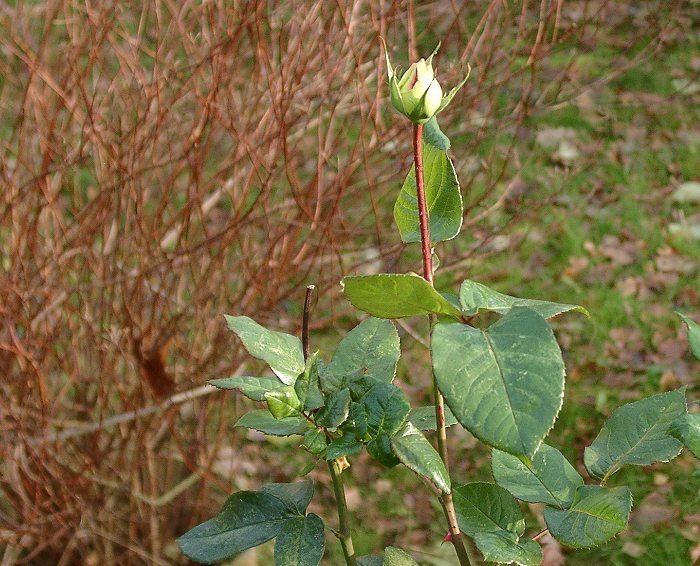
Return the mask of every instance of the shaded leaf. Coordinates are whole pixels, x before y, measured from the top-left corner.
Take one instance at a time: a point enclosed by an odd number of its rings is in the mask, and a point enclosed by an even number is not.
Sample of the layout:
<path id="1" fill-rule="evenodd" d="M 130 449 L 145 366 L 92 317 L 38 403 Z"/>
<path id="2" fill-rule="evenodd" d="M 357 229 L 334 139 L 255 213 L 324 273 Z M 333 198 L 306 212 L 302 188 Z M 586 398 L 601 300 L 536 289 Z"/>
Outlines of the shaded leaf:
<path id="1" fill-rule="evenodd" d="M 430 238 L 432 243 L 453 239 L 458 234 L 462 223 L 462 199 L 458 181 L 454 167 L 446 153 L 429 144 L 424 144 L 422 152 L 424 175 L 424 183 L 430 230 Z M 408 243 L 421 241 L 415 169 L 415 164 L 410 170 L 402 186 L 394 207 L 394 217 L 403 242 Z"/>
<path id="2" fill-rule="evenodd" d="M 440 323 L 435 326 L 432 337 L 433 368 L 437 384 L 451 410 L 463 426 L 483 442 L 507 452 L 532 457 L 553 425 L 562 403 L 564 384 L 564 365 L 558 344 L 546 321 L 532 309 L 514 306 L 503 318 L 484 331 L 457 323 Z"/>
<path id="3" fill-rule="evenodd" d="M 236 493 L 229 497 L 217 516 L 195 527 L 177 540 L 177 544 L 188 558 L 203 563 L 214 563 L 223 561 L 247 549 L 261 544 L 277 536 L 286 520 L 304 512 L 310 498 L 309 492 L 313 492 L 313 482 L 307 481 L 293 484 L 273 484 L 259 492 L 243 491 Z"/>
<path id="4" fill-rule="evenodd" d="M 225 315 L 228 327 L 238 335 L 247 351 L 253 356 L 266 362 L 283 383 L 291 385 L 304 370 L 305 366 L 301 341 L 296 337 L 285 333 L 268 330 L 248 317 Z"/>
<path id="5" fill-rule="evenodd" d="M 313 513 L 305 516 L 292 518 L 285 521 L 276 539 L 274 552 L 275 566 L 318 566 L 323 556 L 325 547 L 324 526 L 322 519 Z"/>
<path id="6" fill-rule="evenodd" d="M 700 359 L 700 326 L 688 317 L 679 312 L 677 313 L 686 324 L 688 328 L 688 341 L 692 352 L 696 358 Z"/>
<path id="7" fill-rule="evenodd" d="M 474 541 L 486 561 L 502 564 L 518 564 L 526 566 L 539 566 L 543 558 L 542 549 L 537 542 L 528 538 L 520 538 L 511 532 L 502 530 L 493 532 L 481 532 L 474 535 Z"/>
<path id="8" fill-rule="evenodd" d="M 630 490 L 625 486 L 608 489 L 598 486 L 580 486 L 577 491 L 574 502 L 569 510 L 561 510 L 546 506 L 544 510 L 544 516 L 548 529 L 554 538 L 565 545 L 575 548 L 585 548 L 599 545 L 604 543 L 623 530 L 627 523 L 632 504 L 632 496 Z"/>
<path id="9" fill-rule="evenodd" d="M 573 500 L 577 488 L 584 483 L 582 478 L 575 469 L 557 449 L 543 443 L 530 462 L 526 463 L 516 456 L 494 449 L 492 453 L 492 469 L 495 480 L 501 486 L 505 488 L 514 496 L 522 501 L 547 503 L 556 507 L 565 508 L 569 507 Z"/>
<path id="10" fill-rule="evenodd" d="M 657 462 L 666 462 L 677 456 L 681 450 L 683 444 L 669 433 L 670 424 L 686 412 L 685 389 L 681 389 L 652 396 L 642 400 L 624 405 L 615 410 L 591 445 L 584 450 L 584 463 L 591 476 L 604 481 L 624 465 L 647 465 Z"/>
<path id="11" fill-rule="evenodd" d="M 418 407 L 411 410 L 408 418 L 418 429 L 423 431 L 428 430 L 437 430 L 437 423 L 435 406 L 431 405 L 430 406 Z M 445 406 L 445 424 L 447 428 L 458 423 L 449 407 Z"/>
<path id="12" fill-rule="evenodd" d="M 242 427 L 256 430 L 274 436 L 288 436 L 296 434 L 303 434 L 308 428 L 308 423 L 303 417 L 297 416 L 292 416 L 281 419 L 276 419 L 266 410 L 255 410 L 245 414 L 236 422 L 235 427 Z"/>
<path id="13" fill-rule="evenodd" d="M 440 456 L 423 434 L 409 421 L 404 427 L 391 437 L 391 444 L 394 452 L 400 461 L 411 470 L 430 480 L 444 493 L 450 493 L 450 479 L 444 464 Z"/>
<path id="14" fill-rule="evenodd" d="M 301 401 L 299 399 L 293 386 L 284 386 L 282 387 L 265 393 L 264 397 L 267 402 L 270 413 L 277 419 L 281 419 L 295 415 L 299 415 L 302 407 Z"/>
<path id="15" fill-rule="evenodd" d="M 357 562 L 359 566 L 383 566 L 384 562 L 382 557 L 375 555 L 366 555 L 357 558 Z"/>
<path id="16" fill-rule="evenodd" d="M 309 411 L 317 409 L 323 406 L 324 402 L 319 383 L 319 366 L 322 366 L 323 361 L 318 357 L 318 353 L 314 353 L 307 361 L 304 373 L 298 377 L 294 385 L 295 391 L 305 410 Z"/>
<path id="17" fill-rule="evenodd" d="M 395 547 L 390 546 L 385 549 L 384 555 L 383 566 L 418 566 L 418 564 L 407 552 Z"/>
<path id="18" fill-rule="evenodd" d="M 423 126 L 423 141 L 444 152 L 448 151 L 450 149 L 451 143 L 448 137 L 441 131 L 435 115 Z"/>
<path id="19" fill-rule="evenodd" d="M 435 313 L 460 318 L 462 313 L 439 293 L 422 277 L 414 273 L 408 274 L 386 274 L 346 277 L 342 279 L 343 290 L 346 297 L 355 307 L 373 316 L 381 318 L 398 318 Z"/>
<path id="20" fill-rule="evenodd" d="M 523 534 L 525 527 L 525 522 L 519 506 L 514 497 L 505 489 L 495 484 L 480 482 L 476 482 L 453 488 L 453 499 L 460 529 L 470 536 L 485 532 L 491 532 L 508 531 L 518 536 Z"/>
<path id="21" fill-rule="evenodd" d="M 380 431 L 378 435 L 371 439 L 367 444 L 367 452 L 376 460 L 385 466 L 390 468 L 399 464 L 400 460 L 395 455 L 391 445 L 390 436 L 383 431 Z"/>
<path id="22" fill-rule="evenodd" d="M 356 379 L 368 376 L 378 381 L 391 382 L 394 377 L 398 360 L 400 356 L 400 343 L 398 334 L 393 324 L 389 321 L 376 318 L 368 318 L 353 329 L 342 339 L 336 350 L 332 360 L 321 375 L 321 387 L 327 393 L 333 393 L 343 388 Z"/>
<path id="23" fill-rule="evenodd" d="M 528 307 L 544 318 L 549 318 L 568 311 L 575 310 L 584 314 L 590 316 L 587 310 L 580 306 L 571 304 L 562 304 L 539 300 L 519 298 L 503 294 L 474 281 L 466 280 L 460 286 L 460 301 L 463 313 L 467 316 L 475 315 L 480 310 L 489 310 L 504 314 L 515 306 Z"/>
<path id="24" fill-rule="evenodd" d="M 327 444 L 326 436 L 323 430 L 317 429 L 309 429 L 304 435 L 304 439 L 302 447 L 311 453 L 317 455 L 321 455 L 325 452 Z"/>
<path id="25" fill-rule="evenodd" d="M 364 445 L 356 439 L 355 434 L 351 432 L 347 432 L 342 436 L 333 440 L 328 446 L 326 452 L 326 459 L 329 460 L 337 459 L 344 456 L 349 456 L 358 453 Z"/>
<path id="26" fill-rule="evenodd" d="M 313 496 L 314 490 L 314 484 L 312 480 L 304 480 L 304 481 L 285 483 L 272 483 L 263 485 L 261 491 L 275 497 L 284 503 L 285 507 L 292 512 L 298 515 L 304 514 Z"/>
<path id="27" fill-rule="evenodd" d="M 265 393 L 278 389 L 284 385 L 276 378 L 262 377 L 243 376 L 210 380 L 206 383 L 220 389 L 231 390 L 239 390 L 243 395 L 255 401 L 265 401 L 264 397 Z"/>
<path id="28" fill-rule="evenodd" d="M 374 438 L 383 432 L 390 435 L 396 433 L 404 423 L 410 411 L 410 404 L 400 389 L 392 384 L 378 383 L 360 398 L 358 402 L 352 404 L 352 413 L 355 426 L 355 432 L 358 439 L 367 440 Z"/>
<path id="29" fill-rule="evenodd" d="M 692 452 L 695 457 L 700 459 L 700 413 L 686 414 L 675 420 L 671 425 L 670 432 L 674 437 L 678 439 Z"/>
<path id="30" fill-rule="evenodd" d="M 346 420 L 349 414 L 351 399 L 349 389 L 343 389 L 334 393 L 328 397 L 325 405 L 316 415 L 315 420 L 317 424 L 326 428 L 336 428 Z"/>

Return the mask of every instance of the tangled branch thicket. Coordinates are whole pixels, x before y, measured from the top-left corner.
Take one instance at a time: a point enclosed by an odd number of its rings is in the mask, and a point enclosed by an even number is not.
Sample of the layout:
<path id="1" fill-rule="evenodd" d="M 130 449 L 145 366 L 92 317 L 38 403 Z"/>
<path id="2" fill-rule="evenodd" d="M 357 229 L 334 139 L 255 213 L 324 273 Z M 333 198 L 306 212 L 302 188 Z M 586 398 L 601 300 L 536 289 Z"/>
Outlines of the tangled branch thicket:
<path id="1" fill-rule="evenodd" d="M 514 197 L 507 188 L 533 147 L 518 134 L 526 118 L 577 96 L 584 87 L 570 78 L 578 54 L 594 47 L 601 28 L 610 36 L 636 18 L 648 18 L 649 49 L 626 60 L 628 66 L 660 50 L 671 27 L 685 25 L 658 1 L 621 7 L 615 2 L 562 0 L 401 2 L 349 0 L 327 1 L 90 2 L 58 1 L 4 3 L 0 8 L 0 290 L 0 370 L 3 379 L 0 400 L 0 542 L 5 545 L 3 564 L 170 564 L 181 560 L 171 540 L 217 508 L 233 479 L 215 466 L 223 454 L 245 459 L 240 437 L 229 428 L 236 414 L 227 395 L 208 396 L 204 381 L 242 371 L 242 356 L 223 327 L 222 312 L 253 314 L 262 323 L 296 333 L 305 284 L 315 282 L 321 291 L 314 327 L 321 330 L 351 311 L 337 296 L 341 273 L 402 261 L 416 267 L 387 229 L 401 169 L 406 171 L 411 149 L 397 143 L 399 125 L 387 105 L 380 35 L 391 45 L 409 45 L 404 61 L 429 52 L 440 37 L 444 58 L 472 64 L 474 77 L 450 108 L 463 127 L 446 133 L 463 141 L 457 152 L 473 156 L 464 170 L 467 226 L 473 226 Z M 512 211 L 474 231 L 470 249 L 449 248 L 442 261 L 458 277 L 466 258 L 485 253 L 484 241 L 521 216 Z M 555 68 L 545 65 L 552 55 L 565 53 L 568 62 Z M 439 69 L 446 85 L 464 69 Z"/>

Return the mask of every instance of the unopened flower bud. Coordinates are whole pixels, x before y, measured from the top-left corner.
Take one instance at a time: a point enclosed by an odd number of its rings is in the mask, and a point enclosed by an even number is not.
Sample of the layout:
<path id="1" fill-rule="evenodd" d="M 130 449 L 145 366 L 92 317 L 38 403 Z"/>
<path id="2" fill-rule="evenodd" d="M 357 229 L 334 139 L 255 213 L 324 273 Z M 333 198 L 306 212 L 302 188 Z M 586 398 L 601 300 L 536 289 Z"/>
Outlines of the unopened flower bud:
<path id="1" fill-rule="evenodd" d="M 435 76 L 431 61 L 437 52 L 439 45 L 427 59 L 421 59 L 410 66 L 408 70 L 398 79 L 398 67 L 395 71 L 391 64 L 386 46 L 384 44 L 389 81 L 391 101 L 393 106 L 412 121 L 418 124 L 423 124 L 427 122 L 436 114 L 445 108 L 466 81 L 469 75 L 444 97 L 442 89 Z"/>

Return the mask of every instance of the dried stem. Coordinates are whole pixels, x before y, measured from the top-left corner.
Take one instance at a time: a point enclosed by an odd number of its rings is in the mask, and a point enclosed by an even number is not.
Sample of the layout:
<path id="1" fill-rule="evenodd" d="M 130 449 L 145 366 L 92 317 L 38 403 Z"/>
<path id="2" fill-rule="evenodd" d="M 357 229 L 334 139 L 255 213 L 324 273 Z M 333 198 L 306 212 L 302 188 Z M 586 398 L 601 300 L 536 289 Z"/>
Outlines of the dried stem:
<path id="1" fill-rule="evenodd" d="M 422 142 L 423 126 L 415 123 L 413 131 L 413 144 L 417 194 L 422 251 L 423 269 L 424 278 L 432 285 L 434 284 L 433 276 L 432 257 L 429 222 L 424 182 L 422 155 Z M 462 537 L 458 524 L 453 501 L 451 493 L 442 492 L 439 498 L 447 519 L 452 541 L 461 566 L 466 566 L 481 563 L 478 552 L 469 537 Z M 444 407 L 444 400 L 433 375 L 433 387 L 436 411 L 438 450 L 449 476 L 449 460 L 446 437 L 446 431 Z M 431 316 L 430 324 L 431 330 L 435 323 L 435 317 Z"/>

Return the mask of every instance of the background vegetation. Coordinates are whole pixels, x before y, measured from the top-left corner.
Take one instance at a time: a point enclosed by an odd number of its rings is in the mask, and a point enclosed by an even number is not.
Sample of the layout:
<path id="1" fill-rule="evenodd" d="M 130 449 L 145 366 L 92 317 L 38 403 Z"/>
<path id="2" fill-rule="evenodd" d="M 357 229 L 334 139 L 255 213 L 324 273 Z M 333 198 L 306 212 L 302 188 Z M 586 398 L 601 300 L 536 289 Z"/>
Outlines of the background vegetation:
<path id="1" fill-rule="evenodd" d="M 359 316 L 338 294 L 342 273 L 420 270 L 419 250 L 403 247 L 391 226 L 393 201 L 410 161 L 410 137 L 388 103 L 379 35 L 391 46 L 409 46 L 391 57 L 405 64 L 444 42 L 436 64 L 444 84 L 453 84 L 468 61 L 473 77 L 441 119 L 450 137 L 466 204 L 464 235 L 439 249 L 438 287 L 469 277 L 511 294 L 580 303 L 593 313 L 592 322 L 572 316 L 556 322 L 570 377 L 565 407 L 554 433 L 567 456 L 577 460 L 614 405 L 686 383 L 696 399 L 699 366 L 691 360 L 675 309 L 698 318 L 700 226 L 700 5 L 695 1 L 522 0 L 326 1 L 89 2 L 17 0 L 0 4 L 0 467 L 0 541 L 3 564 L 182 564 L 173 538 L 216 511 L 229 492 L 295 478 L 307 462 L 232 426 L 246 400 L 201 385 L 208 379 L 258 371 L 223 325 L 222 313 L 248 314 L 267 326 L 298 332 L 305 284 L 317 284 L 312 339 L 316 347 L 336 342 Z M 547 564 L 688 564 L 700 555 L 700 476 L 696 463 L 684 455 L 671 465 L 621 472 L 639 494 L 630 530 L 600 550 L 573 554 L 547 543 Z M 423 564 L 450 564 L 435 506 L 412 475 L 359 460 L 351 469 L 349 505 L 360 515 L 354 535 L 360 553 L 392 543 L 411 550 Z M 488 455 L 465 433 L 451 435 L 455 478 L 489 478 Z M 427 394 L 428 370 L 419 348 L 399 368 L 399 384 L 416 402 Z M 329 481 L 321 467 L 310 474 L 317 483 L 316 512 L 332 500 Z M 419 323 L 410 320 L 400 327 L 406 349 Z M 540 531 L 540 509 L 530 506 L 529 531 Z M 265 549 L 242 558 L 245 564 L 267 564 Z M 377 508 L 361 499 L 359 487 L 374 494 Z"/>

